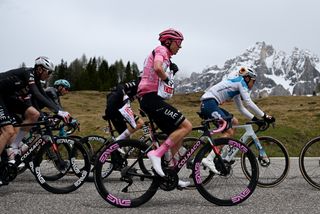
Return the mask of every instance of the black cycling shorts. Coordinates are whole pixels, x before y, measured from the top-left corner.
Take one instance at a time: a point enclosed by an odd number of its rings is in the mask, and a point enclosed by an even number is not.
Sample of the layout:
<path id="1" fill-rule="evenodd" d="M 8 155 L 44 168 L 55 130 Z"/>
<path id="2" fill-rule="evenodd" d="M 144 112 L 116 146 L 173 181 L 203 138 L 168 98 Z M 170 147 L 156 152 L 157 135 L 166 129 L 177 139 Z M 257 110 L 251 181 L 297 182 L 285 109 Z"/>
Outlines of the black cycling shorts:
<path id="1" fill-rule="evenodd" d="M 143 111 L 148 114 L 148 115 L 156 124 L 160 129 L 168 135 L 169 135 L 176 130 L 185 119 L 184 115 L 182 113 L 172 106 L 164 101 L 164 99 L 160 97 L 155 93 L 150 93 L 143 95 L 143 96 L 140 101 L 140 105 Z"/>
<path id="2" fill-rule="evenodd" d="M 6 126 L 7 125 L 11 125 L 12 123 L 12 121 L 6 106 L 4 103 L 4 101 L 2 96 L 0 93 L 0 127 Z"/>
<path id="3" fill-rule="evenodd" d="M 29 96 L 23 99 L 21 97 L 21 99 L 15 96 L 6 96 L 0 95 L 0 126 L 10 125 L 17 122 L 17 121 L 13 116 L 13 115 L 18 114 L 24 116 L 24 114 L 28 108 L 32 106 L 32 104 Z"/>

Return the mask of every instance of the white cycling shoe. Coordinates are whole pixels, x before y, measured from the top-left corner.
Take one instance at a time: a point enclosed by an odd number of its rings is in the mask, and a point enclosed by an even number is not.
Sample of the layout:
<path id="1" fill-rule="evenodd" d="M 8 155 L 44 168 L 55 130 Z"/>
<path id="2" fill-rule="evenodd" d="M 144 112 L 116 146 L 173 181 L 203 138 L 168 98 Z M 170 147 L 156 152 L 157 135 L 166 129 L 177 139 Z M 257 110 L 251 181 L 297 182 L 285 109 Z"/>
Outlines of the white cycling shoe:
<path id="1" fill-rule="evenodd" d="M 214 163 L 213 160 L 209 160 L 208 158 L 203 158 L 202 161 L 202 165 L 208 168 L 209 168 L 209 170 L 216 174 L 220 174 L 220 173 L 216 168 Z"/>
<path id="2" fill-rule="evenodd" d="M 190 182 L 189 181 L 185 181 L 179 180 L 178 182 L 178 186 L 182 188 L 185 188 L 189 186 L 190 184 Z"/>
<path id="3" fill-rule="evenodd" d="M 153 167 L 156 172 L 159 176 L 164 177 L 165 175 L 165 174 L 162 169 L 161 164 L 161 158 L 156 156 L 154 153 L 154 150 L 149 152 L 148 151 L 147 155 L 150 160 Z"/>

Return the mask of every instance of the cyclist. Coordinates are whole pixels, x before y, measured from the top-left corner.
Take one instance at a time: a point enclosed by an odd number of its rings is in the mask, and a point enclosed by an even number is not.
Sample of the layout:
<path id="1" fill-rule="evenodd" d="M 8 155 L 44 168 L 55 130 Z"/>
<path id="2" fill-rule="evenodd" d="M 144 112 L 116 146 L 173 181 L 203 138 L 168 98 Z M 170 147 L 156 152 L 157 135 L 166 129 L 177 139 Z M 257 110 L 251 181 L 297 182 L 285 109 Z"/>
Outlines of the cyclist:
<path id="1" fill-rule="evenodd" d="M 111 91 L 107 96 L 106 103 L 105 116 L 102 117 L 106 120 L 110 119 L 113 125 L 119 134 L 115 140 L 121 140 L 130 137 L 133 133 L 141 128 L 144 122 L 139 116 L 135 115 L 132 110 L 130 106 L 130 102 L 133 102 L 136 98 L 137 94 L 137 90 L 139 82 L 137 79 L 136 81 L 132 81 L 124 84 L 120 84 Z M 127 128 L 127 123 L 130 125 Z"/>
<path id="2" fill-rule="evenodd" d="M 64 79 L 59 79 L 54 82 L 54 86 L 52 87 L 47 87 L 45 90 L 46 95 L 57 105 L 61 108 L 59 109 L 63 109 L 61 104 L 60 97 L 61 96 L 63 96 L 69 92 L 71 86 L 69 82 L 70 81 L 68 81 Z"/>
<path id="3" fill-rule="evenodd" d="M 233 100 L 235 102 L 236 106 L 240 113 L 251 120 L 256 121 L 259 119 L 255 116 L 262 117 L 266 122 L 271 123 L 275 121 L 275 118 L 265 113 L 251 100 L 250 96 L 250 92 L 256 80 L 257 75 L 255 71 L 251 68 L 241 67 L 239 71 L 237 76 L 229 79 L 224 80 L 206 90 L 206 92 L 202 95 L 201 99 L 201 113 L 207 118 L 227 118 L 232 116 L 232 119 L 228 119 L 229 125 L 228 129 L 223 132 L 223 137 L 229 137 L 233 136 L 235 131 L 230 126 L 238 124 L 238 120 L 234 117 L 227 111 L 219 106 L 225 102 Z M 213 160 L 215 156 L 213 150 L 207 157 L 202 160 L 202 164 L 210 169 L 213 173 L 219 173 L 216 169 Z M 255 115 L 253 115 L 247 108 L 251 110 Z M 243 106 L 243 102 L 247 107 Z"/>
<path id="4" fill-rule="evenodd" d="M 164 99 L 172 97 L 174 87 L 173 74 L 178 71 L 178 66 L 170 61 L 171 55 L 176 55 L 181 47 L 181 44 L 184 38 L 181 32 L 171 28 L 159 33 L 159 40 L 162 44 L 155 48 L 149 55 L 145 61 L 140 83 L 138 88 L 138 92 L 140 99 L 140 106 L 154 121 L 160 129 L 169 136 L 157 150 L 150 151 L 147 155 L 151 161 L 151 162 L 154 169 L 160 177 L 166 176 L 161 167 L 161 158 L 170 148 L 173 157 L 182 145 L 182 140 L 192 129 L 192 124 L 185 118 L 183 114 L 164 100 Z M 179 180 L 179 186 L 184 187 L 189 185 L 189 182 L 184 182 Z"/>
<path id="5" fill-rule="evenodd" d="M 12 150 L 8 151 L 9 159 L 14 159 L 15 154 L 18 153 L 17 149 L 19 144 L 25 135 L 27 134 L 31 127 L 26 127 L 19 129 L 16 132 L 13 126 L 13 120 L 10 114 L 13 113 L 21 114 L 24 119 L 23 123 L 32 123 L 37 121 L 40 115 L 39 111 L 33 106 L 30 97 L 32 96 L 51 110 L 64 118 L 65 122 L 68 122 L 70 116 L 69 112 L 61 111 L 60 107 L 47 98 L 41 86 L 41 80 L 47 80 L 49 76 L 54 70 L 54 66 L 49 58 L 41 56 L 35 60 L 35 66 L 32 68 L 21 68 L 10 70 L 6 72 L 0 73 L 0 133 L 1 131 L 0 140 L 0 156 L 6 145 L 11 143 Z"/>

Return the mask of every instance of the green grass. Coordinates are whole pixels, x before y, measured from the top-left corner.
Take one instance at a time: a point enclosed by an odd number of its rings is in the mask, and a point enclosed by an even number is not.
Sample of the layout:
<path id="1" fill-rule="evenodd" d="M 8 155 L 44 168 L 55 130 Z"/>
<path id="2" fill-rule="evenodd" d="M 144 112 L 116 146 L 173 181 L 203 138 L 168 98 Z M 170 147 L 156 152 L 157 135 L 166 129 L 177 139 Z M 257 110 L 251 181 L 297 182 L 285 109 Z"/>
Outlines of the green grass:
<path id="1" fill-rule="evenodd" d="M 270 127 L 267 131 L 261 133 L 258 135 L 268 135 L 278 139 L 286 146 L 289 152 L 290 156 L 298 156 L 300 150 L 305 143 L 316 136 L 320 135 L 320 97 L 292 96 L 274 96 L 255 100 L 255 103 L 264 111 L 276 118 L 276 124 L 275 128 Z M 70 93 L 62 98 L 62 103 L 65 109 L 71 113 L 73 117 L 77 118 L 81 124 L 81 131 L 75 134 L 82 136 L 93 134 L 101 135 L 106 137 L 102 130 L 107 125 L 101 117 L 104 113 L 106 100 L 105 99 L 106 92 L 90 91 L 76 91 Z M 190 122 L 195 126 L 200 125 L 201 121 L 196 112 L 200 110 L 200 103 L 199 99 L 202 93 L 194 93 L 192 94 L 176 94 L 169 102 L 183 113 Z M 248 120 L 241 115 L 236 109 L 234 103 L 225 103 L 222 107 L 235 115 L 242 124 Z M 138 107 L 138 103 L 134 102 L 132 107 L 136 110 Z M 136 136 L 140 134 L 139 132 Z"/>

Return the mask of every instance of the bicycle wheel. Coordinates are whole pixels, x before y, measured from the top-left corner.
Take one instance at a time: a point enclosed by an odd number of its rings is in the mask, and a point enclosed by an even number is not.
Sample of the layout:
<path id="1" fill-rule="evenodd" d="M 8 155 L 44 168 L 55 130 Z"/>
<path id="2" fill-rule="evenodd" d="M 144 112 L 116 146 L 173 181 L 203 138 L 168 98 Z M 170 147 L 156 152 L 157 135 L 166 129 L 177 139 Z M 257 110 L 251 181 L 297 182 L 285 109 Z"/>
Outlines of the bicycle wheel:
<path id="1" fill-rule="evenodd" d="M 241 203 L 250 197 L 256 187 L 259 175 L 257 162 L 255 157 L 251 150 L 244 144 L 237 140 L 229 138 L 219 138 L 214 140 L 216 146 L 221 146 L 228 145 L 230 149 L 235 152 L 233 157 L 229 160 L 221 158 L 220 154 L 216 154 L 214 161 L 215 167 L 221 174 L 214 174 L 213 178 L 204 184 L 204 182 L 208 176 L 209 168 L 202 166 L 202 159 L 206 157 L 212 150 L 211 144 L 207 143 L 197 154 L 194 161 L 193 170 L 193 178 L 197 189 L 202 196 L 211 203 L 222 206 L 232 206 Z M 246 157 L 247 168 L 252 176 L 249 180 L 241 169 L 241 159 L 242 155 Z"/>
<path id="2" fill-rule="evenodd" d="M 302 149 L 299 156 L 299 167 L 302 174 L 305 180 L 312 186 L 318 189 L 320 189 L 320 137 L 316 137 L 305 144 L 305 145 Z"/>
<path id="3" fill-rule="evenodd" d="M 120 208 L 137 207 L 147 202 L 153 197 L 157 190 L 159 185 L 158 180 L 159 178 L 155 176 L 151 169 L 151 164 L 146 156 L 147 145 L 137 140 L 119 140 L 104 147 L 99 154 L 95 164 L 94 179 L 96 188 L 103 199 L 112 205 Z M 128 154 L 127 158 L 119 157 L 118 148 L 123 148 L 128 146 Z M 145 174 L 140 168 L 138 161 L 139 159 L 143 159 L 145 161 L 144 166 L 149 169 L 149 173 Z"/>
<path id="4" fill-rule="evenodd" d="M 88 155 L 86 151 L 82 145 L 74 139 L 66 137 L 57 137 L 54 141 L 58 144 L 66 144 L 70 145 L 71 149 L 69 154 L 60 152 L 59 150 L 53 150 L 51 155 L 48 155 L 48 149 L 52 149 L 50 143 L 43 146 L 40 150 L 35 156 L 34 163 L 34 173 L 37 180 L 42 187 L 48 191 L 54 193 L 59 194 L 63 194 L 71 192 L 77 190 L 85 181 L 89 173 L 90 169 L 90 164 Z M 64 176 L 56 180 L 45 179 L 52 175 L 58 174 L 63 172 Z"/>
<path id="5" fill-rule="evenodd" d="M 195 185 L 193 180 L 192 173 L 193 166 L 194 160 L 196 153 L 193 154 L 193 155 L 189 157 L 189 158 L 186 162 L 181 168 L 178 175 L 179 179 L 183 181 L 187 181 L 190 182 L 190 186 L 189 184 L 185 189 L 195 189 Z M 200 138 L 190 137 L 185 137 L 183 140 L 183 145 L 189 152 L 195 144 L 199 141 L 202 145 L 205 145 L 205 142 L 201 140 L 198 139 Z M 204 185 L 209 182 L 214 177 L 214 173 L 208 170 L 207 173 L 206 178 L 204 174 L 203 176 L 203 180 L 202 182 Z"/>
<path id="6" fill-rule="evenodd" d="M 57 145 L 59 155 L 61 156 L 61 159 L 66 160 L 71 160 L 71 147 L 69 144 L 65 143 L 61 143 L 57 144 L 51 144 L 51 146 L 46 149 L 46 159 L 52 160 L 56 159 L 57 161 L 57 154 L 54 150 L 54 145 Z M 61 163 L 58 161 L 53 162 L 54 163 L 57 170 L 52 171 L 43 175 L 44 179 L 48 181 L 54 181 L 59 179 L 62 177 L 70 170 L 71 166 L 70 161 L 61 162 Z M 66 166 L 61 166 L 64 165 Z"/>
<path id="7" fill-rule="evenodd" d="M 278 140 L 274 138 L 267 136 L 257 137 L 262 147 L 265 151 L 268 157 L 269 162 L 267 163 L 262 160 L 259 155 L 259 150 L 255 145 L 254 141 L 249 141 L 248 146 L 258 159 L 259 172 L 258 187 L 272 187 L 276 186 L 282 182 L 286 177 L 288 173 L 289 169 L 290 161 L 288 152 L 284 145 Z M 248 171 L 245 164 L 245 160 L 243 158 L 242 163 L 243 169 L 245 173 L 249 178 L 251 174 Z"/>
<path id="8" fill-rule="evenodd" d="M 102 147 L 107 144 L 110 143 L 110 140 L 101 136 L 95 135 L 90 135 L 81 139 L 80 142 L 86 149 L 89 155 L 89 156 L 91 167 L 90 173 L 87 179 L 87 181 L 92 182 L 94 181 L 93 174 L 94 168 L 94 164 L 98 154 Z"/>

